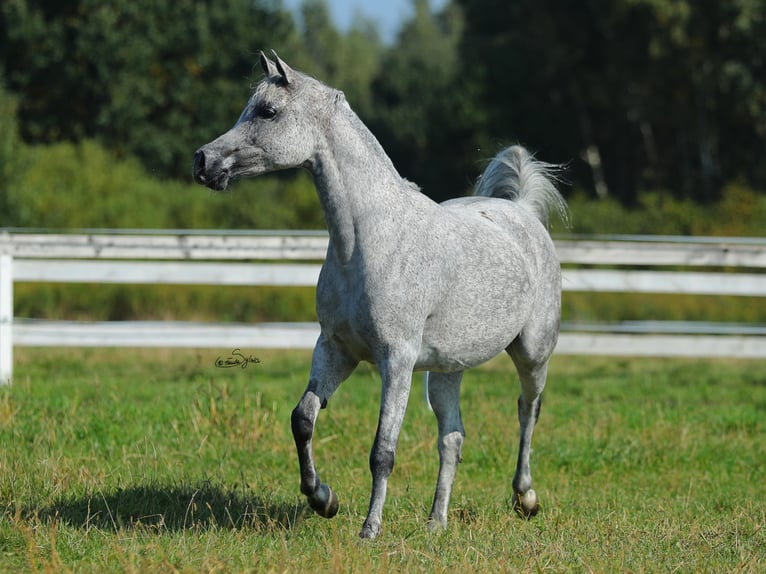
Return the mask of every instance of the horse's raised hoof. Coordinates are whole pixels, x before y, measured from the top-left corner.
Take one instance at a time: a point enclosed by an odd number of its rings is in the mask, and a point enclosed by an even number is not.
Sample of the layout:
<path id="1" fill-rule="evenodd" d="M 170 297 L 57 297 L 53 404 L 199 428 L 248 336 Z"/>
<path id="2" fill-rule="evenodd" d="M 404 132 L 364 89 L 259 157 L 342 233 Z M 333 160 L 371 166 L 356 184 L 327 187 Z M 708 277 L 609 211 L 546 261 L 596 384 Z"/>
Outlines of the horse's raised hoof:
<path id="1" fill-rule="evenodd" d="M 530 489 L 525 493 L 514 492 L 514 511 L 522 518 L 527 520 L 537 515 L 540 507 L 536 492 L 532 489 Z"/>
<path id="2" fill-rule="evenodd" d="M 308 497 L 308 501 L 311 508 L 319 515 L 325 518 L 332 518 L 337 514 L 339 507 L 338 498 L 332 489 L 327 484 L 320 484 L 319 488 L 312 495 Z"/>

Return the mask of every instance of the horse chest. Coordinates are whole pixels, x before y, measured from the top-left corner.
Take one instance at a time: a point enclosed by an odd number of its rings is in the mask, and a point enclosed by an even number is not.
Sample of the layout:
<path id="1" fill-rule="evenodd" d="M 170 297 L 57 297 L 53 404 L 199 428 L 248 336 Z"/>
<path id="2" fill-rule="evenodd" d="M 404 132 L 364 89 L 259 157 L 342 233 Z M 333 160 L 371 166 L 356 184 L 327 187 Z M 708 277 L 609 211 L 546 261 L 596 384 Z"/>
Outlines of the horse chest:
<path id="1" fill-rule="evenodd" d="M 374 361 L 373 350 L 382 343 L 402 339 L 411 329 L 411 324 L 424 314 L 417 309 L 417 300 L 399 286 L 389 286 L 384 275 L 379 275 L 377 282 L 369 277 L 326 265 L 321 272 L 317 288 L 317 315 L 324 334 L 360 360 Z"/>

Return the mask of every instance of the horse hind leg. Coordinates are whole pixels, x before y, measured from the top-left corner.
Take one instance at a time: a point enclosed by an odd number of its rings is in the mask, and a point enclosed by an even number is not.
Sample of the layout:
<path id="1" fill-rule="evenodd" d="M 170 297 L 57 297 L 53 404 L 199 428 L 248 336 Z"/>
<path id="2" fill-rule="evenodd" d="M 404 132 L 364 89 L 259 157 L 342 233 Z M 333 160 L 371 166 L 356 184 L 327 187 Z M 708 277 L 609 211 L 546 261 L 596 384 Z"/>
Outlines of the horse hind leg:
<path id="1" fill-rule="evenodd" d="M 532 439 L 536 423 L 539 417 L 542 394 L 546 383 L 548 360 L 550 353 L 545 353 L 542 358 L 535 360 L 526 347 L 523 340 L 517 339 L 507 350 L 513 360 L 518 372 L 521 386 L 521 394 L 518 400 L 518 417 L 520 425 L 520 439 L 517 463 L 512 485 L 514 490 L 514 509 L 522 518 L 531 518 L 539 512 L 539 502 L 536 494 L 532 487 L 532 480 L 530 464 L 530 458 Z"/>
<path id="2" fill-rule="evenodd" d="M 518 414 L 520 425 L 520 444 L 516 470 L 513 481 L 514 496 L 513 503 L 514 510 L 523 518 L 531 518 L 539 512 L 539 502 L 536 493 L 532 488 L 532 481 L 530 463 L 531 442 L 535 425 L 539 416 L 541 401 L 540 397 L 530 400 L 523 394 L 518 399 Z"/>
<path id="3" fill-rule="evenodd" d="M 465 434 L 459 407 L 459 399 L 460 389 L 463 372 L 455 373 L 429 373 L 428 388 L 429 399 L 436 417 L 438 426 L 438 446 L 440 465 L 432 509 L 429 517 L 428 528 L 434 530 L 446 528 L 447 524 L 447 513 L 454 479 L 458 463 L 462 461 L 461 452 Z"/>

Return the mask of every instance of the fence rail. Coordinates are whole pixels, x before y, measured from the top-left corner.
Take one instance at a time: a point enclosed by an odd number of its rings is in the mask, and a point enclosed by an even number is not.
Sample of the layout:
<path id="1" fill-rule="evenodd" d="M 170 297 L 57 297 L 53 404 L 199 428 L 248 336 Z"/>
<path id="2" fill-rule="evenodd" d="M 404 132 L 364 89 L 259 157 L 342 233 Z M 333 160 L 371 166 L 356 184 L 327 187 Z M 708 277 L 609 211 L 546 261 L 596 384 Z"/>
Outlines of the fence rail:
<path id="1" fill-rule="evenodd" d="M 327 234 L 314 232 L 287 233 L 101 232 L 58 234 L 0 230 L 0 385 L 12 377 L 13 346 L 117 346 L 311 348 L 319 333 L 317 324 L 213 324 L 182 322 L 75 322 L 20 319 L 13 316 L 13 286 L 15 282 L 66 282 L 96 283 L 315 286 L 328 243 Z M 563 287 L 567 291 L 669 293 L 766 297 L 766 239 L 648 237 L 561 239 L 555 243 L 564 268 Z M 564 354 L 766 357 L 766 337 L 762 326 L 675 323 L 654 321 L 620 325 L 564 325 L 557 352 Z M 655 269 L 671 266 L 674 270 Z"/>

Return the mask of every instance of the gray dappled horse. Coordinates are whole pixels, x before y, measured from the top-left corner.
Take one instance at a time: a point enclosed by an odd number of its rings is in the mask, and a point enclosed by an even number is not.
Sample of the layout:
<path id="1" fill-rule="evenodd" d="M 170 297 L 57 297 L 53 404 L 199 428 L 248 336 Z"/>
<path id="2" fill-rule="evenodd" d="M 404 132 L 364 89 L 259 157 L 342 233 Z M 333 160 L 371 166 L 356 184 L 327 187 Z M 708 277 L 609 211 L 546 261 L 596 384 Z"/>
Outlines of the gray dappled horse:
<path id="1" fill-rule="evenodd" d="M 381 374 L 382 392 L 378 428 L 370 456 L 372 483 L 370 507 L 359 536 L 372 539 L 379 534 L 388 478 L 394 465 L 395 452 L 414 370 L 429 370 L 428 395 L 438 422 L 440 468 L 428 527 L 446 527 L 448 503 L 464 437 L 459 407 L 459 392 L 463 371 L 506 351 L 515 363 L 521 384 L 518 413 L 522 435 L 513 484 L 515 509 L 524 517 L 533 516 L 539 508 L 530 473 L 530 446 L 545 383 L 548 362 L 557 342 L 560 319 L 560 266 L 545 224 L 550 208 L 565 216 L 565 203 L 551 182 L 553 166 L 536 161 L 518 145 L 501 151 L 489 164 L 478 182 L 474 195 L 437 204 L 400 176 L 381 146 L 348 105 L 343 93 L 290 68 L 274 53 L 274 62 L 261 53 L 259 61 L 265 73 L 233 129 L 195 151 L 194 179 L 214 190 L 225 190 L 232 179 L 301 166 L 312 173 L 329 232 L 330 243 L 317 286 L 316 308 L 322 331 L 314 349 L 309 383 L 291 418 L 300 466 L 301 488 L 315 512 L 330 519 L 339 510 L 337 497 L 327 484 L 321 482 L 313 459 L 312 438 L 318 413 L 361 360 L 376 364 Z"/>

